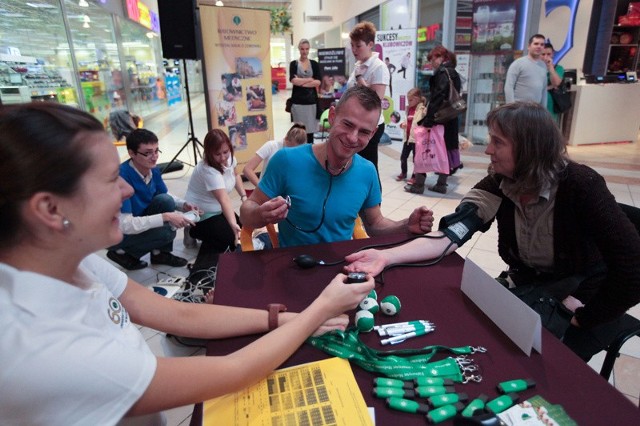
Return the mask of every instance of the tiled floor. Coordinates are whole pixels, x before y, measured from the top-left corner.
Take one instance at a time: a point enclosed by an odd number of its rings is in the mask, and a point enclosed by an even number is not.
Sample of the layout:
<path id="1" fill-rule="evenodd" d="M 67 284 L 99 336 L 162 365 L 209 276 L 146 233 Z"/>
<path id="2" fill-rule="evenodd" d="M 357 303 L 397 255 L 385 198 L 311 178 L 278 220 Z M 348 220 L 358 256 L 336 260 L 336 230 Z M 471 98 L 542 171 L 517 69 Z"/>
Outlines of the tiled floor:
<path id="1" fill-rule="evenodd" d="M 409 194 L 403 191 L 404 182 L 396 182 L 393 177 L 399 173 L 400 142 L 394 142 L 390 145 L 380 147 L 379 166 L 383 189 L 382 213 L 393 219 L 405 218 L 416 206 L 425 205 L 434 211 L 436 219 L 453 211 L 464 193 L 485 174 L 488 162 L 481 146 L 475 146 L 462 153 L 463 169 L 449 179 L 448 193 L 444 195 L 428 192 L 424 195 Z M 640 206 L 640 143 L 569 147 L 570 156 L 577 161 L 588 164 L 604 176 L 610 189 L 619 202 Z M 158 134 L 162 151 L 160 162 L 171 161 L 188 139 L 187 107 L 183 104 L 172 107 L 169 112 L 145 120 L 146 127 Z M 623 348 L 621 358 L 617 361 L 611 383 L 637 405 L 640 394 L 640 338 L 629 341 Z M 497 254 L 497 234 L 494 227 L 485 234 L 478 233 L 474 238 L 458 251 L 462 256 L 470 258 L 495 277 L 504 267 Z M 181 346 L 154 330 L 143 328 L 143 332 L 153 351 L 160 356 L 188 356 L 201 353 L 201 349 Z M 129 273 L 130 277 L 146 285 L 156 284 L 159 273 L 164 272 L 176 276 L 187 276 L 187 268 L 172 268 L 159 266 Z M 290 94 L 282 92 L 273 97 L 274 132 L 277 138 L 283 136 L 289 127 L 289 116 L 284 111 L 284 101 Z M 202 142 L 207 130 L 204 96 L 194 96 L 192 101 L 193 119 L 196 137 Z M 170 173 L 164 176 L 170 191 L 178 196 L 184 196 L 192 167 L 187 166 L 181 171 Z M 192 405 L 171 410 L 168 414 L 169 425 L 188 425 Z M 175 241 L 175 253 L 193 260 L 197 253 L 197 249 L 185 249 L 182 243 L 182 232 Z M 189 146 L 179 154 L 178 160 L 193 164 L 193 149 Z M 599 354 L 589 364 L 598 372 L 603 359 L 603 354 Z M 631 313 L 640 319 L 640 305 L 632 309 Z M 122 159 L 127 157 L 125 147 L 118 147 Z M 233 197 L 236 209 L 240 202 L 234 191 Z M 428 185 L 436 179 L 430 175 L 427 180 Z"/>

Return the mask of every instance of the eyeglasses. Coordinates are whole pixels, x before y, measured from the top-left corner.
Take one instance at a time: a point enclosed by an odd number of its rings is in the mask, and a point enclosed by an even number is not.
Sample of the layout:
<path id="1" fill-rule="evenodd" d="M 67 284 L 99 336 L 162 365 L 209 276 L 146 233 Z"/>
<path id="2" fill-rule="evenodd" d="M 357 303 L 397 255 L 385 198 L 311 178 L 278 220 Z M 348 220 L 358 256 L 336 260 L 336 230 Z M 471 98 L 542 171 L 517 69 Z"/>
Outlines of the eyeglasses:
<path id="1" fill-rule="evenodd" d="M 155 151 L 141 152 L 137 152 L 135 153 L 145 157 L 154 156 L 154 155 L 157 156 L 161 154 L 162 152 L 161 150 L 157 149 Z"/>

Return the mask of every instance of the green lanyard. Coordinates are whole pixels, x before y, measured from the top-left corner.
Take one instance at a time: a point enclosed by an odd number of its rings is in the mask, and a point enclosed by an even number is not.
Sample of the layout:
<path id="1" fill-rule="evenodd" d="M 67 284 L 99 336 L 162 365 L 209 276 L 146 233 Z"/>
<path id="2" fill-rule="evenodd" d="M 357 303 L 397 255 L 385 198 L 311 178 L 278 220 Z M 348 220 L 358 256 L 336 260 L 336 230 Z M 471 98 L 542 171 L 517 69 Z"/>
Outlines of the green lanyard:
<path id="1" fill-rule="evenodd" d="M 384 351 L 374 350 L 363 343 L 359 338 L 357 329 L 353 328 L 343 332 L 338 330 L 316 337 L 307 338 L 308 343 L 330 355 L 349 360 L 365 370 L 393 378 L 404 380 L 408 380 L 420 377 L 436 377 L 452 380 L 461 383 L 465 383 L 471 380 L 477 381 L 482 380 L 480 376 L 473 374 L 477 370 L 477 366 L 466 355 L 487 351 L 483 348 L 467 346 L 454 348 L 439 345 L 429 346 L 419 349 L 411 349 Z M 450 357 L 434 362 L 429 362 L 436 353 L 449 353 L 458 356 L 454 358 Z"/>

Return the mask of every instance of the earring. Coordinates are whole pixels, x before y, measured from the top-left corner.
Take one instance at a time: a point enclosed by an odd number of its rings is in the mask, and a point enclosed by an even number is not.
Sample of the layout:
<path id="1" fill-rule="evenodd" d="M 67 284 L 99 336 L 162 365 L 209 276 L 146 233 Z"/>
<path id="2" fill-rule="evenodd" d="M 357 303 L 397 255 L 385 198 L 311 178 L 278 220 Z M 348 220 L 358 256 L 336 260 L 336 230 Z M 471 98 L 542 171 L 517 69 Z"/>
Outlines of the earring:
<path id="1" fill-rule="evenodd" d="M 69 230 L 71 225 L 71 223 L 68 219 L 64 218 L 62 221 L 62 225 L 64 230 Z"/>

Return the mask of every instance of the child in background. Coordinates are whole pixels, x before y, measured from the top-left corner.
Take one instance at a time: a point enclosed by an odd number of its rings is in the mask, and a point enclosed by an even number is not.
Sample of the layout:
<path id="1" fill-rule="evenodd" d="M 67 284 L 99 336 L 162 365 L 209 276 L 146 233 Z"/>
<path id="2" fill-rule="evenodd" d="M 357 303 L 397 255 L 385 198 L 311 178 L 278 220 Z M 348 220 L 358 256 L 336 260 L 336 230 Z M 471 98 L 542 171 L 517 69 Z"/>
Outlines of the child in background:
<path id="1" fill-rule="evenodd" d="M 266 168 L 271 157 L 280 149 L 284 147 L 294 147 L 306 143 L 306 128 L 304 124 L 295 122 L 285 136 L 283 140 L 274 140 L 266 142 L 262 147 L 258 149 L 254 155 L 246 164 L 243 169 L 243 175 L 257 188 L 259 179 L 255 171 L 258 166 L 264 161 L 263 173 Z"/>
<path id="2" fill-rule="evenodd" d="M 413 132 L 414 126 L 426 115 L 426 99 L 419 88 L 412 88 L 407 94 L 408 107 L 406 117 L 406 121 L 401 123 L 400 127 L 405 130 L 405 141 L 402 149 L 400 161 L 401 163 L 401 173 L 396 177 L 396 181 L 400 181 L 406 179 L 408 170 L 407 162 L 410 152 L 415 156 L 415 142 Z M 412 174 L 412 178 L 407 181 L 411 184 L 414 178 Z"/>

